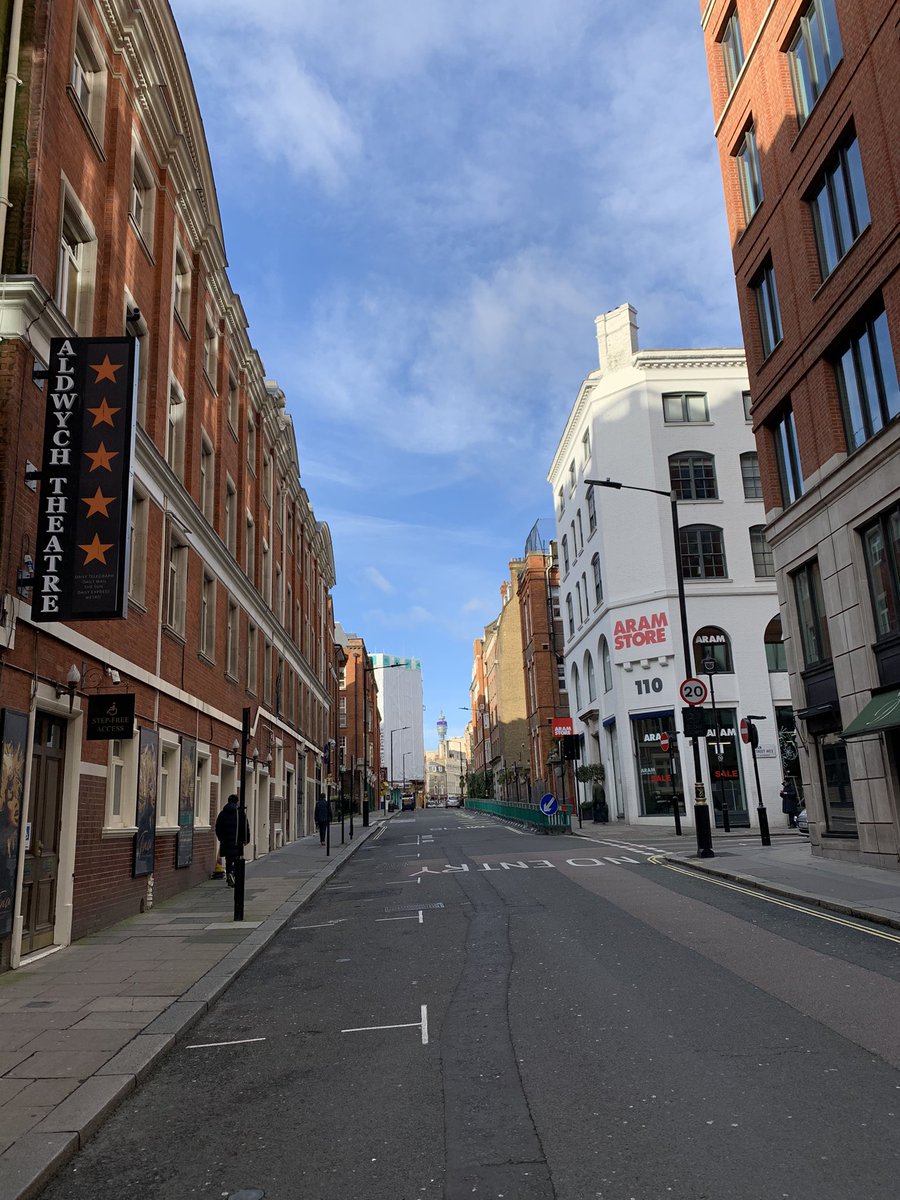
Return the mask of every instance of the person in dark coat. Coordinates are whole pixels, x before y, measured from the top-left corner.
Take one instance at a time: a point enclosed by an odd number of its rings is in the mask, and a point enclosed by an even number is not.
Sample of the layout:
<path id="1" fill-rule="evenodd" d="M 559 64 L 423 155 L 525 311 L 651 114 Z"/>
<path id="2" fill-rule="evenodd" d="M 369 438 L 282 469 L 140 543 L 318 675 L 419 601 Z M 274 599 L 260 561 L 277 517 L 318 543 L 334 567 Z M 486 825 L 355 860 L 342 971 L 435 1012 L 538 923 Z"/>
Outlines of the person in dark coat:
<path id="1" fill-rule="evenodd" d="M 239 828 L 241 821 L 238 796 L 232 793 L 228 798 L 226 804 L 218 815 L 215 825 L 215 833 L 220 845 L 220 852 L 225 860 L 227 886 L 235 887 L 235 865 L 243 850 L 243 846 L 250 842 L 248 820 L 243 813 L 243 838 L 239 837 Z"/>
<path id="2" fill-rule="evenodd" d="M 320 844 L 325 846 L 327 830 L 330 818 L 330 806 L 328 801 L 324 796 L 320 796 L 315 806 L 314 817 L 320 836 Z"/>
<path id="3" fill-rule="evenodd" d="M 793 828 L 797 826 L 797 815 L 799 811 L 798 797 L 795 785 L 791 779 L 786 779 L 780 794 L 782 801 L 782 809 L 789 819 L 789 826 Z"/>

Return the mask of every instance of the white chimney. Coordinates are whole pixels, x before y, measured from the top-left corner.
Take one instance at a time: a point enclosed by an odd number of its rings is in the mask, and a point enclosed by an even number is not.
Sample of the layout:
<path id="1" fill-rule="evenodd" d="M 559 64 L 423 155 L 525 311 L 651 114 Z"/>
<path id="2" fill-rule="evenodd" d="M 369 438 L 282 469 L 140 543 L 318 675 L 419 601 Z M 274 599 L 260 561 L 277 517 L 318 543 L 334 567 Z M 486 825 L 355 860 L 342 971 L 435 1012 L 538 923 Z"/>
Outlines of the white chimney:
<path id="1" fill-rule="evenodd" d="M 638 337 L 637 312 L 631 305 L 626 303 L 597 317 L 595 321 L 599 355 L 599 363 L 601 372 L 611 372 L 630 365 L 633 357 L 639 350 Z"/>

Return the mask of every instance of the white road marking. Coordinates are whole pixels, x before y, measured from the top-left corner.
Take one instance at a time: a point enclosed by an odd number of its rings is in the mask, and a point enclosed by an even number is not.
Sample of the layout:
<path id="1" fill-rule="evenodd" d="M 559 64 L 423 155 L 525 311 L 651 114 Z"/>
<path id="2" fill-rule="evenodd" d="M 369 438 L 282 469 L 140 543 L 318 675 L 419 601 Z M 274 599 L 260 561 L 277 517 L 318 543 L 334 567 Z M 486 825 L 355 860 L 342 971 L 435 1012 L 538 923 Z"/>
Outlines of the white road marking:
<path id="1" fill-rule="evenodd" d="M 417 920 L 415 916 L 410 915 L 406 916 L 385 918 L 379 918 L 375 920 L 378 922 L 396 921 Z M 421 918 L 421 909 L 419 915 Z"/>
<path id="2" fill-rule="evenodd" d="M 420 1027 L 422 1045 L 428 1044 L 428 1032 L 427 1005 L 421 1005 L 421 1022 L 402 1023 L 365 1027 L 356 1027 L 341 1029 L 341 1033 L 376 1031 Z"/>
<path id="3" fill-rule="evenodd" d="M 266 1041 L 265 1037 L 258 1037 L 245 1039 L 212 1043 L 187 1045 L 186 1049 L 215 1048 Z"/>
<path id="4" fill-rule="evenodd" d="M 419 924 L 423 924 L 424 923 L 423 918 L 423 911 L 420 909 L 418 912 L 418 918 Z"/>
<path id="5" fill-rule="evenodd" d="M 428 1044 L 428 1032 L 427 1009 L 427 1005 L 422 1005 L 421 1010 L 422 1018 L 421 1022 L 422 1036 L 422 1044 L 424 1045 Z"/>
<path id="6" fill-rule="evenodd" d="M 291 926 L 291 929 L 295 930 L 323 928 L 330 927 L 347 920 L 346 918 L 340 918 L 324 923 L 304 926 L 296 925 Z"/>

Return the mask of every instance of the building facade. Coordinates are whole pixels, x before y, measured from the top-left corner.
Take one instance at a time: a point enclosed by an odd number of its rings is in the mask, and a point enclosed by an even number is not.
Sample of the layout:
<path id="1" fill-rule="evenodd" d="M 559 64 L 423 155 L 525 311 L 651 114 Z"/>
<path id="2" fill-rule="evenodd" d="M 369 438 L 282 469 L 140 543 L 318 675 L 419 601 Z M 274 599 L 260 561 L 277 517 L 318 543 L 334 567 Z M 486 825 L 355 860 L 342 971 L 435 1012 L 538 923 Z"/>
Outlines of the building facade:
<path id="1" fill-rule="evenodd" d="M 363 639 L 353 634 L 343 635 L 339 628 L 338 636 L 344 652 L 344 661 L 339 671 L 339 729 L 337 755 L 339 775 L 337 781 L 346 806 L 352 804 L 356 811 L 362 812 L 364 801 L 370 809 L 380 804 L 381 746 L 378 734 L 380 718 L 378 692 L 374 668 Z"/>
<path id="2" fill-rule="evenodd" d="M 425 752 L 425 799 L 441 804 L 446 802 L 448 796 L 455 797 L 464 796 L 468 765 L 464 737 L 447 738 L 447 719 L 441 714 L 437 722 L 438 742 L 438 750 Z"/>
<path id="3" fill-rule="evenodd" d="M 248 336 L 246 315 L 228 277 L 215 184 L 187 64 L 168 3 L 60 3 L 14 5 L 1 52 L 19 82 L 0 152 L 0 263 L 4 277 L 0 308 L 0 701 L 4 726 L 4 851 L 0 886 L 0 967 L 66 943 L 208 877 L 215 863 L 214 819 L 226 795 L 238 789 L 243 709 L 251 710 L 245 786 L 253 857 L 308 829 L 330 723 L 335 677 L 330 589 L 335 581 L 331 540 L 300 483 L 296 442 L 284 395 L 266 375 Z M 130 505 L 126 582 L 127 612 L 115 620 L 36 621 L 31 615 L 35 560 L 48 549 L 37 541 L 41 488 L 33 478 L 58 380 L 44 378 L 52 340 L 112 337 L 137 350 L 133 472 L 118 500 L 105 495 L 102 455 L 96 493 L 86 498 L 88 522 L 111 504 Z M 134 719 L 116 740 L 89 739 L 86 716 L 92 698 L 134 705 Z M 93 424 L 113 428 L 118 410 L 103 403 Z M 107 552 L 97 537 L 83 560 Z"/>
<path id="4" fill-rule="evenodd" d="M 701 8 L 740 310 L 747 353 L 769 540 L 774 555 L 791 688 L 800 734 L 802 774 L 814 853 L 897 869 L 900 858 L 900 533 L 900 393 L 897 364 L 900 351 L 900 136 L 898 0 L 715 0 Z"/>
<path id="5" fill-rule="evenodd" d="M 739 720 L 747 714 L 764 715 L 759 758 L 763 798 L 772 824 L 781 822 L 780 780 L 794 769 L 793 721 L 783 657 L 772 557 L 763 536 L 764 511 L 756 450 L 750 424 L 746 369 L 741 349 L 640 351 L 635 310 L 626 304 L 596 319 L 601 368 L 583 381 L 547 476 L 555 495 L 561 606 L 570 710 L 584 739 L 586 763 L 605 766 L 604 786 L 610 819 L 659 824 L 671 821 L 675 799 L 693 795 L 692 762 L 681 729 L 680 681 L 697 674 L 711 686 L 703 711 L 707 731 L 702 774 L 719 825 L 726 810 L 732 826 L 757 822 L 750 748 L 739 739 Z M 684 667 L 670 494 L 677 496 L 680 564 L 684 575 L 691 662 Z M 672 734 L 672 756 L 660 749 L 662 733 Z M 589 482 L 611 480 L 623 487 L 607 488 Z"/>
<path id="6" fill-rule="evenodd" d="M 390 782 L 396 784 L 413 782 L 424 784 L 425 775 L 424 758 L 423 692 L 420 660 L 378 653 L 371 658 L 382 717 L 381 740 Z"/>

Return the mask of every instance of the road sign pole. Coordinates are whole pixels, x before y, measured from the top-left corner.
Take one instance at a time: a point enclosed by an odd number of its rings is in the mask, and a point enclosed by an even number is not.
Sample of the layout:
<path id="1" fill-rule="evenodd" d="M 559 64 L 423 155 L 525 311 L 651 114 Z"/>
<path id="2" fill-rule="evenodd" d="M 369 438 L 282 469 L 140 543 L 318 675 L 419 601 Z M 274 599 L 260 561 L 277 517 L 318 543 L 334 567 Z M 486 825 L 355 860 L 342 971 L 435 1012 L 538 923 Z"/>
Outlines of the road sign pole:
<path id="1" fill-rule="evenodd" d="M 715 700 L 713 678 L 713 671 L 707 670 L 708 684 L 710 695 L 712 715 L 715 733 L 715 750 L 717 763 L 721 764 L 723 757 L 721 748 L 719 719 Z M 720 779 L 719 797 L 722 814 L 723 832 L 731 832 L 730 820 L 726 795 Z M 714 774 L 711 770 L 711 783 L 715 797 Z"/>
<path id="2" fill-rule="evenodd" d="M 752 721 L 765 718 L 755 717 L 746 719 L 747 736 L 751 749 L 758 801 L 758 820 L 762 846 L 771 846 L 771 840 L 768 822 L 768 815 L 762 799 L 761 787 L 757 759 L 758 732 Z"/>
<path id="3" fill-rule="evenodd" d="M 680 803 L 676 789 L 674 764 L 675 760 L 674 753 L 674 740 L 675 736 L 674 732 L 669 736 L 668 749 L 670 775 L 672 787 L 672 798 L 675 829 L 676 835 L 682 836 L 682 830 L 680 812 Z"/>

